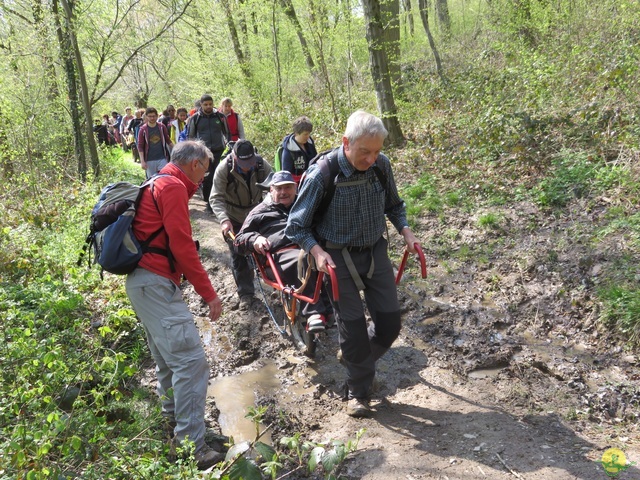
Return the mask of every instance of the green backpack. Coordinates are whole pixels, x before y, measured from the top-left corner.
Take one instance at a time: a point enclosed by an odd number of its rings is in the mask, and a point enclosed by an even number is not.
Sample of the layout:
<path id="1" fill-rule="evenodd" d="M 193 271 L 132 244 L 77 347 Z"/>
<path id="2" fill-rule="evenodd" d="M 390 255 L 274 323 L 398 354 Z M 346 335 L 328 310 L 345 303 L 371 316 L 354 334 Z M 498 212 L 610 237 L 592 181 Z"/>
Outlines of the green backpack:
<path id="1" fill-rule="evenodd" d="M 275 153 L 274 160 L 274 172 L 276 172 L 282 170 L 281 158 L 283 149 L 282 144 L 280 144 L 277 148 Z"/>

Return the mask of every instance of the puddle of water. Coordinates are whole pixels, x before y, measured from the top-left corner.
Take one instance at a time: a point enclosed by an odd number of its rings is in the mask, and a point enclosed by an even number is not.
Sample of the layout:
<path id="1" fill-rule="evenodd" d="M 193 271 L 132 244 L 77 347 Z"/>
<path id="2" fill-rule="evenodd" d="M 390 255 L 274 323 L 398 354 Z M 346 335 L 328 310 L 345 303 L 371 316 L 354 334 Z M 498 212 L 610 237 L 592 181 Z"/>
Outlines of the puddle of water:
<path id="1" fill-rule="evenodd" d="M 207 396 L 215 399 L 216 405 L 220 412 L 218 419 L 222 434 L 233 437 L 235 444 L 244 441 L 254 441 L 256 434 L 255 424 L 245 417 L 250 407 L 255 405 L 256 392 L 273 390 L 280 387 L 280 381 L 276 378 L 277 368 L 274 363 L 268 363 L 260 369 L 235 376 L 215 378 L 208 388 Z M 268 431 L 261 439 L 264 443 L 271 444 L 271 438 Z"/>

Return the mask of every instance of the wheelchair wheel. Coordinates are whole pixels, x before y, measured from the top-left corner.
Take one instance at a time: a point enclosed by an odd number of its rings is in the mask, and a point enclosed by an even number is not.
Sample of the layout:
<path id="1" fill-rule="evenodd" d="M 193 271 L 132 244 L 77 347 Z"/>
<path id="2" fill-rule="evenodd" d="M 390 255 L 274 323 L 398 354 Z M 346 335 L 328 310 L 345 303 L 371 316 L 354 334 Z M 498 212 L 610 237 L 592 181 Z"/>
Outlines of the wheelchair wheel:
<path id="1" fill-rule="evenodd" d="M 291 329 L 293 340 L 297 348 L 305 355 L 311 358 L 315 356 L 317 344 L 317 334 L 307 332 L 306 325 L 302 323 L 301 318 L 297 317 L 295 322 L 291 325 Z"/>
<path id="2" fill-rule="evenodd" d="M 284 314 L 285 320 L 289 327 L 293 342 L 296 348 L 305 355 L 311 359 L 315 356 L 317 345 L 317 334 L 307 332 L 306 325 L 302 320 L 302 317 L 297 310 L 294 323 L 290 321 L 285 312 Z M 282 303 L 289 309 L 290 305 L 286 295 L 282 294 Z"/>

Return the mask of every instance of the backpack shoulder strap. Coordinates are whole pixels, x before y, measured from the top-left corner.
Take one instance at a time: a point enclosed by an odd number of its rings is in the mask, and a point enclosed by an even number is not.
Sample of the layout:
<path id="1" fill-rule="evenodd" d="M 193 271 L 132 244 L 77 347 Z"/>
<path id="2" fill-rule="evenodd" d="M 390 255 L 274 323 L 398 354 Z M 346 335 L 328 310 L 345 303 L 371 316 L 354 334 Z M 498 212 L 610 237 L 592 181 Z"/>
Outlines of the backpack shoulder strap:
<path id="1" fill-rule="evenodd" d="M 375 172 L 386 194 L 387 190 L 388 178 L 384 170 L 384 163 L 380 154 L 377 158 L 373 166 Z"/>
<path id="2" fill-rule="evenodd" d="M 336 181 L 340 171 L 338 160 L 338 149 L 333 149 L 319 153 L 309 164 L 317 163 L 322 176 L 324 188 L 324 192 L 322 200 L 317 211 L 325 212 L 331 203 L 335 192 Z"/>

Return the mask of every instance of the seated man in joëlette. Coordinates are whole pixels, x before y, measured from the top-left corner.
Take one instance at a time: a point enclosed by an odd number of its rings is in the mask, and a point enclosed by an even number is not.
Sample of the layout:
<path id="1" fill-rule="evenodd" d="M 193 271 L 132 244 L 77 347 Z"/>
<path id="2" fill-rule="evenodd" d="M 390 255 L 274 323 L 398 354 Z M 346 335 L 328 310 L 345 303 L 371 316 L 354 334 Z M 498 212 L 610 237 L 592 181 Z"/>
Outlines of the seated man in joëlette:
<path id="1" fill-rule="evenodd" d="M 268 178 L 261 185 L 270 190 L 269 196 L 249 213 L 234 241 L 234 246 L 240 255 L 255 252 L 263 256 L 268 250 L 272 254 L 282 280 L 286 285 L 299 287 L 301 283 L 298 277 L 298 265 L 300 250 L 284 233 L 288 215 L 296 197 L 296 184 L 290 172 L 280 170 Z M 324 331 L 333 314 L 330 303 L 323 290 L 321 297 L 316 304 L 305 304 L 302 313 L 307 319 L 307 331 L 312 332 Z M 316 282 L 317 271 L 311 277 L 304 292 L 307 296 L 312 297 Z"/>

